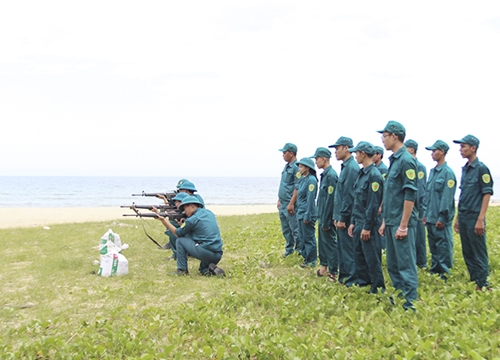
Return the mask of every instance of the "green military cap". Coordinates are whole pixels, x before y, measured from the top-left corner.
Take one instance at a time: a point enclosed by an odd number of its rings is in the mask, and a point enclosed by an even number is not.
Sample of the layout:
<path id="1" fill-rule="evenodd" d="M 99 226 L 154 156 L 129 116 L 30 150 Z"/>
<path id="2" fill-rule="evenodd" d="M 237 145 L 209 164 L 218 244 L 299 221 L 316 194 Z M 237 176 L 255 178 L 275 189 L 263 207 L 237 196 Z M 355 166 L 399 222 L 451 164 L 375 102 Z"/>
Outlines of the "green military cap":
<path id="1" fill-rule="evenodd" d="M 384 152 L 384 149 L 382 147 L 378 146 L 374 146 L 374 154 L 382 154 L 383 156 Z"/>
<path id="2" fill-rule="evenodd" d="M 179 188 L 179 190 L 186 190 L 193 191 L 197 191 L 194 184 L 192 182 L 188 181 L 185 181 Z"/>
<path id="3" fill-rule="evenodd" d="M 357 146 L 349 149 L 349 152 L 357 152 L 355 151 L 365 152 L 366 154 L 373 155 L 375 152 L 374 147 L 371 143 L 364 141 L 360 141 Z"/>
<path id="4" fill-rule="evenodd" d="M 181 192 L 177 194 L 176 195 L 173 199 L 175 201 L 180 201 L 184 200 L 185 197 L 190 196 L 187 193 Z"/>
<path id="5" fill-rule="evenodd" d="M 297 153 L 297 146 L 295 144 L 291 143 L 286 143 L 282 149 L 280 149 L 278 150 L 282 152 L 289 151 L 295 153 Z"/>
<path id="6" fill-rule="evenodd" d="M 177 189 L 179 189 L 182 184 L 189 181 L 190 180 L 184 179 L 180 179 L 182 180 L 179 180 L 176 186 Z"/>
<path id="7" fill-rule="evenodd" d="M 183 211 L 184 205 L 191 204 L 196 204 L 200 206 L 201 207 L 203 207 L 203 205 L 197 197 L 195 196 L 187 195 L 182 201 L 180 207 L 181 211 L 182 209 Z"/>
<path id="8" fill-rule="evenodd" d="M 380 133 L 387 132 L 397 135 L 404 135 L 406 134 L 406 130 L 402 124 L 398 122 L 392 120 L 387 123 L 387 124 L 383 130 L 376 131 Z"/>
<path id="9" fill-rule="evenodd" d="M 411 148 L 415 150 L 418 150 L 418 143 L 415 141 L 410 139 L 408 140 L 403 144 L 407 147 Z"/>
<path id="10" fill-rule="evenodd" d="M 432 150 L 430 151 L 437 150 L 441 150 L 445 152 L 446 152 L 449 150 L 449 146 L 443 141 L 442 140 L 438 140 L 431 146 L 425 148 L 428 150 Z"/>
<path id="11" fill-rule="evenodd" d="M 328 146 L 328 148 L 332 148 L 338 146 L 348 146 L 349 148 L 353 147 L 353 142 L 351 138 L 347 137 L 341 136 L 337 141 L 335 144 Z"/>
<path id="12" fill-rule="evenodd" d="M 329 149 L 322 147 L 318 147 L 320 148 L 317 148 L 314 155 L 310 157 L 313 158 L 320 157 L 331 158 L 331 153 Z"/>
<path id="13" fill-rule="evenodd" d="M 297 164 L 297 165 L 301 164 L 310 168 L 310 169 L 315 170 L 315 165 L 313 161 L 309 158 L 303 158 L 295 164 Z"/>
<path id="14" fill-rule="evenodd" d="M 469 144 L 469 145 L 478 147 L 480 142 L 479 139 L 474 136 L 469 134 L 470 135 L 467 135 L 460 140 L 453 140 L 454 143 L 458 143 L 459 144 L 464 143 Z"/>

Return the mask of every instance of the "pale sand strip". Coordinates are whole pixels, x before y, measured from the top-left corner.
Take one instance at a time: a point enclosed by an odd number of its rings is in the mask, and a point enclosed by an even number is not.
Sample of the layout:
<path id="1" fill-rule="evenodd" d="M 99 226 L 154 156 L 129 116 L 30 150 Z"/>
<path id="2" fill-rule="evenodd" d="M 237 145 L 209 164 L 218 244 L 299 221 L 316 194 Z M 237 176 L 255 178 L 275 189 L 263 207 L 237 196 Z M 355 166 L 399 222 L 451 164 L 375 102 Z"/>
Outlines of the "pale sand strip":
<path id="1" fill-rule="evenodd" d="M 76 223 L 98 221 L 105 221 L 121 219 L 134 219 L 130 217 L 123 217 L 123 214 L 133 214 L 132 210 L 115 207 L 95 207 L 93 208 L 0 208 L 0 228 L 27 227 L 47 226 L 60 223 Z M 238 215 L 268 213 L 272 213 L 277 212 L 276 205 L 229 205 L 225 206 L 217 205 L 206 206 L 217 215 L 225 216 L 228 215 Z M 149 212 L 146 209 L 142 212 Z"/>

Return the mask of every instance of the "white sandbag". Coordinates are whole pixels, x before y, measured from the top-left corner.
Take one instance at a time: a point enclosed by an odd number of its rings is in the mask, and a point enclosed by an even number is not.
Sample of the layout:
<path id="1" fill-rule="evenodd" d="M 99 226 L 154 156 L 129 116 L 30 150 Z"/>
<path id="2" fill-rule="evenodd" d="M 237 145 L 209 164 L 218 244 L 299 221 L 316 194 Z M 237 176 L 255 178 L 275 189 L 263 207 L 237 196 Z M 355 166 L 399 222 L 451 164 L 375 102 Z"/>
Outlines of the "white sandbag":
<path id="1" fill-rule="evenodd" d="M 111 276 L 119 276 L 123 275 L 128 274 L 128 260 L 122 254 L 116 253 L 113 254 L 109 253 L 101 256 L 100 267 L 98 272 L 98 276 L 108 277 Z"/>

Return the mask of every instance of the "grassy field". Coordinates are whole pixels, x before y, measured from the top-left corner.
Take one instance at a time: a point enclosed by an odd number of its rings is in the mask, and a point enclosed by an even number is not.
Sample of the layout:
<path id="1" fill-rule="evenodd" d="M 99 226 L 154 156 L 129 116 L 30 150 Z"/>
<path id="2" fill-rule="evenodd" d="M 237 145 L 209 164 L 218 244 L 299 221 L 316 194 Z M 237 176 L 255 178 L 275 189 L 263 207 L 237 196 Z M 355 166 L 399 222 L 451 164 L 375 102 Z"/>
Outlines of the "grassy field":
<path id="1" fill-rule="evenodd" d="M 478 292 L 470 281 L 462 258 L 459 238 L 455 238 L 455 266 L 448 282 L 444 283 L 424 270 L 419 270 L 419 296 L 416 313 L 403 311 L 402 300 L 392 306 L 387 298 L 393 289 L 384 268 L 388 292 L 380 295 L 370 295 L 362 288 L 346 288 L 315 275 L 315 270 L 299 268 L 299 257 L 282 258 L 284 245 L 277 214 L 223 217 L 218 218 L 224 241 L 224 255 L 220 265 L 227 273 L 227 278 L 206 278 L 197 273 L 198 262 L 189 260 L 190 277 L 178 277 L 167 274 L 177 269 L 175 262 L 166 260 L 171 251 L 160 250 L 144 235 L 139 220 L 95 223 L 55 225 L 49 229 L 37 228 L 0 229 L 1 248 L 0 359 L 159 359 L 166 358 L 189 359 L 436 359 L 500 359 L 500 293 L 497 287 L 500 244 L 500 207 L 488 211 L 488 237 L 491 273 L 490 280 L 494 288 L 492 292 Z M 96 247 L 100 238 L 110 227 L 131 247 L 123 252 L 129 261 L 130 273 L 123 277 L 101 278 L 94 274 L 99 269 L 92 262 L 100 257 Z M 146 229 L 154 237 L 166 241 L 159 223 L 149 219 Z"/>

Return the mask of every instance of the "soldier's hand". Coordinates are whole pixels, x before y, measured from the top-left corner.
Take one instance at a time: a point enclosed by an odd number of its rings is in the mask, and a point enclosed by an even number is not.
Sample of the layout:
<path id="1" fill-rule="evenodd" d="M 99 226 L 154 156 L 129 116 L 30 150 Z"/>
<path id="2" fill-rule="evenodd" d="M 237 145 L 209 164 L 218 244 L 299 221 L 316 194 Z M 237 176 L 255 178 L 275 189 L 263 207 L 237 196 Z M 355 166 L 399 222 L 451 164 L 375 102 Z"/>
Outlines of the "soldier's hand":
<path id="1" fill-rule="evenodd" d="M 406 239 L 408 235 L 408 228 L 404 229 L 403 229 L 400 227 L 397 228 L 395 236 L 396 234 L 396 239 L 401 240 Z"/>
<path id="2" fill-rule="evenodd" d="M 354 224 L 351 224 L 348 229 L 348 235 L 351 237 L 355 236 L 353 234 Z"/>
<path id="3" fill-rule="evenodd" d="M 277 204 L 277 208 L 279 211 L 280 207 L 280 201 L 278 198 Z"/>
<path id="4" fill-rule="evenodd" d="M 444 227 L 445 226 L 443 222 L 439 221 L 437 221 L 436 226 L 437 229 L 442 230 Z"/>
<path id="5" fill-rule="evenodd" d="M 346 229 L 346 225 L 345 222 L 338 221 L 337 224 L 337 228 L 342 230 Z"/>
<path id="6" fill-rule="evenodd" d="M 364 241 L 369 241 L 370 239 L 370 231 L 368 230 L 363 229 L 361 233 L 361 239 Z"/>
<path id="7" fill-rule="evenodd" d="M 290 215 L 294 215 L 294 206 L 293 204 L 289 204 L 287 208 L 287 210 Z"/>
<path id="8" fill-rule="evenodd" d="M 484 221 L 481 221 L 478 219 L 475 225 L 474 231 L 476 234 L 476 235 L 480 236 L 484 235 L 485 230 Z"/>
<path id="9" fill-rule="evenodd" d="M 454 230 L 456 233 L 460 233 L 459 228 L 459 226 L 458 219 L 457 219 L 454 224 Z"/>
<path id="10" fill-rule="evenodd" d="M 426 218 L 423 218 L 422 221 L 423 224 L 426 225 Z"/>
<path id="11" fill-rule="evenodd" d="M 383 221 L 378 231 L 381 236 L 384 236 L 385 234 L 385 221 Z"/>

